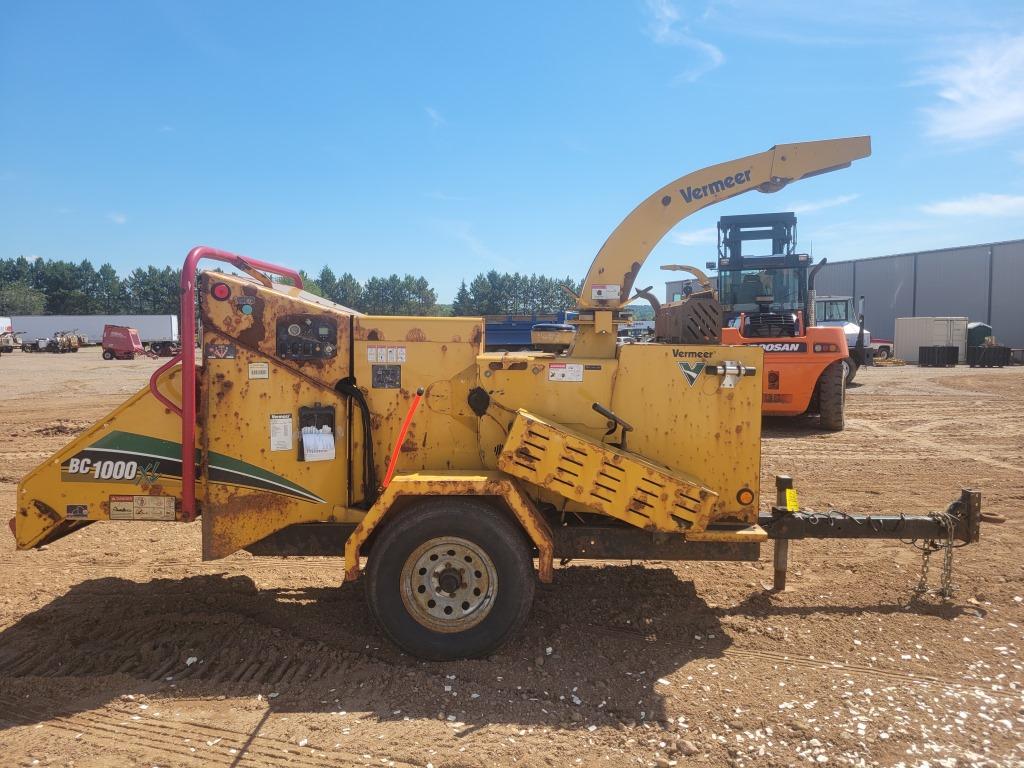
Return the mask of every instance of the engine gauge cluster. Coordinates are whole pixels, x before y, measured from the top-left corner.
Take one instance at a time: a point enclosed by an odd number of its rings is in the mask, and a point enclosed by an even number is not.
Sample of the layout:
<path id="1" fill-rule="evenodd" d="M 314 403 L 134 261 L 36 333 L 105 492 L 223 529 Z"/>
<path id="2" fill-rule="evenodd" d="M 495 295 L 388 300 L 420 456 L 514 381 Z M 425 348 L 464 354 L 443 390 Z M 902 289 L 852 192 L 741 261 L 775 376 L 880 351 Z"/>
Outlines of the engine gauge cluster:
<path id="1" fill-rule="evenodd" d="M 302 361 L 306 360 L 329 359 L 337 355 L 337 326 L 334 318 L 309 314 L 284 316 L 277 321 L 276 338 L 276 353 L 279 358 Z"/>

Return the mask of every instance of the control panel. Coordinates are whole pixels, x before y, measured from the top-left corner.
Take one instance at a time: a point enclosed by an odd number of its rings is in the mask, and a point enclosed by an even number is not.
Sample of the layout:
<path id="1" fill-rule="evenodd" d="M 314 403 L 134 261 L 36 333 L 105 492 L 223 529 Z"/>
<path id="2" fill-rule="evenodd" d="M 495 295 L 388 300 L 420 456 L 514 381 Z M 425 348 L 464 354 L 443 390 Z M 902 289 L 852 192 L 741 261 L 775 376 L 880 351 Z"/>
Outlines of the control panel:
<path id="1" fill-rule="evenodd" d="M 300 314 L 283 317 L 277 320 L 276 339 L 276 354 L 280 359 L 305 360 L 331 359 L 337 355 L 337 324 L 335 318 L 309 314 Z"/>

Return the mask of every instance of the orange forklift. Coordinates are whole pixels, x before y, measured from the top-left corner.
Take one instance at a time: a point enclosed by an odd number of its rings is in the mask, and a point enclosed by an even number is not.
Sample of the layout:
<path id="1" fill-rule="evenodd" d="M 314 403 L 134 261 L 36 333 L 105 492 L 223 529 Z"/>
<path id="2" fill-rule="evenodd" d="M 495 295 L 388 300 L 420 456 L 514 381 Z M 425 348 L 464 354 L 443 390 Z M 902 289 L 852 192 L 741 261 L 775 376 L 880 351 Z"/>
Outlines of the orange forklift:
<path id="1" fill-rule="evenodd" d="M 764 364 L 762 410 L 765 415 L 782 416 L 817 415 L 821 429 L 836 431 L 843 430 L 849 351 L 842 328 L 815 326 L 814 279 L 825 260 L 814 266 L 809 255 L 796 252 L 796 217 L 793 212 L 722 216 L 718 224 L 718 262 L 708 262 L 708 269 L 718 268 L 718 297 L 722 312 L 722 344 L 758 346 L 764 350 Z M 744 243 L 771 241 L 772 249 L 769 255 L 745 255 Z"/>

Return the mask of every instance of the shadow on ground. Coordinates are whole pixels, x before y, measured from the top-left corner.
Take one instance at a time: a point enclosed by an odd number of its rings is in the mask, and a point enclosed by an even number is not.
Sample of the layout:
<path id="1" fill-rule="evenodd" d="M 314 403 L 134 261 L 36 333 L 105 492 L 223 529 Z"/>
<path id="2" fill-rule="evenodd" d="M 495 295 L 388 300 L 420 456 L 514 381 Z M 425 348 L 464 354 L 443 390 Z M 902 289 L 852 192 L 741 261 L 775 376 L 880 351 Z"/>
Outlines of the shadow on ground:
<path id="1" fill-rule="evenodd" d="M 23 690 L 30 681 L 46 694 L 47 703 L 64 711 L 96 707 L 123 694 L 142 692 L 170 697 L 263 696 L 275 709 L 294 711 L 368 711 L 383 719 L 450 717 L 472 725 L 500 722 L 562 724 L 664 720 L 663 708 L 656 681 L 695 659 L 719 657 L 730 643 L 713 611 L 696 595 L 693 585 L 666 568 L 580 566 L 558 571 L 555 585 L 540 585 L 527 627 L 490 659 L 427 664 L 400 652 L 384 638 L 366 608 L 361 584 L 293 589 L 258 589 L 247 576 L 208 575 L 140 583 L 119 578 L 87 580 L 0 633 L 0 688 Z"/>

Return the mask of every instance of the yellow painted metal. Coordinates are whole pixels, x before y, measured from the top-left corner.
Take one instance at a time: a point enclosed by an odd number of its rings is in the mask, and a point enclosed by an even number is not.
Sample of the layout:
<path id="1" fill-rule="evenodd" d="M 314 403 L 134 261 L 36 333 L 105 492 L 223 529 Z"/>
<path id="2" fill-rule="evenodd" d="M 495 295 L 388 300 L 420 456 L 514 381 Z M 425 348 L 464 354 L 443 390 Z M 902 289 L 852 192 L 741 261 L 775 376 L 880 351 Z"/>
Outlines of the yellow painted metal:
<path id="1" fill-rule="evenodd" d="M 180 454 L 180 419 L 153 397 L 147 386 L 26 475 L 18 486 L 15 535 L 18 549 L 28 549 L 53 540 L 94 521 L 110 519 L 110 501 L 113 496 L 134 508 L 135 497 L 148 496 L 174 499 L 175 518 L 180 517 L 180 464 L 160 456 Z M 165 372 L 158 382 L 158 390 L 174 403 L 181 400 L 180 367 Z"/>
<path id="2" fill-rule="evenodd" d="M 373 531 L 400 499 L 462 495 L 502 498 L 538 550 L 538 578 L 545 583 L 551 582 L 553 577 L 553 540 L 550 528 L 531 501 L 514 480 L 500 472 L 447 471 L 396 475 L 346 541 L 345 548 L 345 580 L 353 580 L 358 577 L 360 550 Z"/>
<path id="3" fill-rule="evenodd" d="M 694 478 L 626 451 L 607 445 L 520 409 L 498 460 L 498 467 L 508 474 L 576 501 L 586 507 L 647 530 L 680 533 L 703 531 L 707 526 L 717 494 Z"/>
<path id="4" fill-rule="evenodd" d="M 752 542 L 759 543 L 767 540 L 767 532 L 760 526 L 756 524 L 749 526 L 740 527 L 726 526 L 719 526 L 700 532 L 687 534 L 686 538 L 691 541 L 714 542 Z"/>
<path id="5" fill-rule="evenodd" d="M 596 327 L 586 323 L 587 317 L 593 310 L 617 310 L 629 302 L 637 274 L 654 247 L 680 221 L 705 207 L 748 191 L 775 192 L 794 181 L 846 167 L 856 160 L 870 155 L 870 137 L 856 137 L 778 145 L 765 152 L 707 167 L 679 178 L 658 190 L 638 205 L 615 229 L 595 257 L 585 279 L 578 303 L 582 322 L 575 342 L 587 355 L 614 356 L 614 334 L 605 334 L 600 324 Z M 600 334 L 599 338 L 592 338 L 593 330 Z"/>
<path id="6" fill-rule="evenodd" d="M 635 428 L 627 437 L 630 450 L 676 469 L 687 472 L 718 493 L 710 523 L 733 521 L 751 525 L 757 522 L 761 450 L 761 374 L 765 355 L 760 348 L 701 345 L 635 344 L 621 346 L 611 410 Z M 733 388 L 725 387 L 722 376 L 709 374 L 710 369 L 731 360 L 756 371 L 757 375 L 740 377 Z M 741 489 L 750 489 L 754 503 L 743 505 L 739 499 Z"/>

